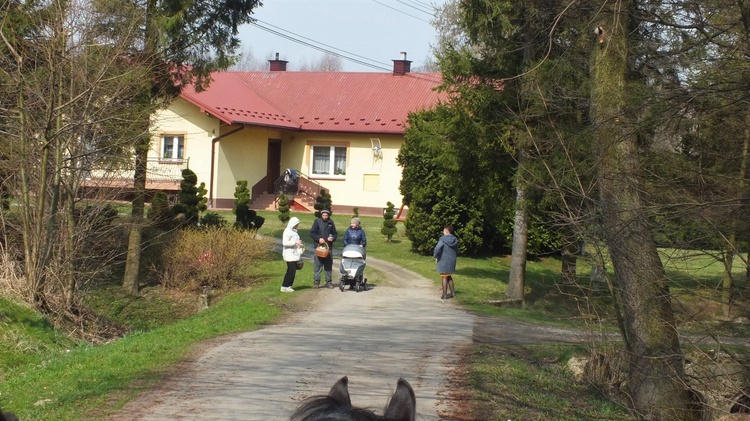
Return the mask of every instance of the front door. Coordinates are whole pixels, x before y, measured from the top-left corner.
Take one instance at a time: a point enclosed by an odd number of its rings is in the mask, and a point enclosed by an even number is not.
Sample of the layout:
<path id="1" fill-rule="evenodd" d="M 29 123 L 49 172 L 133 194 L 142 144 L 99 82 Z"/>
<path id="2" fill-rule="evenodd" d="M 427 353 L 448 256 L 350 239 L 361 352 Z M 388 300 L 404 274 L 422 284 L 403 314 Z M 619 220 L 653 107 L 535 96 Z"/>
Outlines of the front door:
<path id="1" fill-rule="evenodd" d="M 269 139 L 268 144 L 268 149 L 267 174 L 266 178 L 267 182 L 267 192 L 274 193 L 274 184 L 275 182 L 281 174 L 281 140 L 277 139 Z"/>

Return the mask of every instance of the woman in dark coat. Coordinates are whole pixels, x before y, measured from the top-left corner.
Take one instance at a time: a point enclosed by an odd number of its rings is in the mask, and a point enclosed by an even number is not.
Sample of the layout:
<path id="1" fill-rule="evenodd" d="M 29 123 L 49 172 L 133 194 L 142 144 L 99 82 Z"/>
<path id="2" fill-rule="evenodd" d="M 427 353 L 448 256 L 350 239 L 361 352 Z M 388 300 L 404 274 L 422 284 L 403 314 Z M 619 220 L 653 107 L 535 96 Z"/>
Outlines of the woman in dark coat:
<path id="1" fill-rule="evenodd" d="M 443 231 L 443 235 L 439 240 L 433 251 L 433 257 L 435 257 L 437 262 L 437 271 L 440 275 L 442 279 L 442 299 L 453 298 L 455 295 L 454 285 L 452 275 L 455 271 L 458 251 L 458 239 L 453 235 L 454 231 L 452 225 L 445 225 Z"/>
<path id="2" fill-rule="evenodd" d="M 367 243 L 366 235 L 364 231 L 361 227 L 361 223 L 360 218 L 356 217 L 351 219 L 350 226 L 346 231 L 343 240 L 344 247 L 348 245 L 353 244 L 357 245 L 363 248 L 366 247 Z"/>

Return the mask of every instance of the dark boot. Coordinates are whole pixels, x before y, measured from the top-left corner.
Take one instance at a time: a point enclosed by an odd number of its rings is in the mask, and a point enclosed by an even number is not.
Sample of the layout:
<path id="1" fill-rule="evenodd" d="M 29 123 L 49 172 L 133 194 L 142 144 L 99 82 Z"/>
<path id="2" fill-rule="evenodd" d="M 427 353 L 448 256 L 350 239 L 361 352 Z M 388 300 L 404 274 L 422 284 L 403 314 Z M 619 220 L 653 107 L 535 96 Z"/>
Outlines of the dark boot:
<path id="1" fill-rule="evenodd" d="M 445 300 L 446 299 L 448 298 L 447 293 L 447 277 L 442 277 L 442 294 L 441 299 Z"/>
<path id="2" fill-rule="evenodd" d="M 448 277 L 448 286 L 450 290 L 449 295 L 448 293 L 448 298 L 452 298 L 455 296 L 455 292 L 454 285 L 452 277 Z"/>

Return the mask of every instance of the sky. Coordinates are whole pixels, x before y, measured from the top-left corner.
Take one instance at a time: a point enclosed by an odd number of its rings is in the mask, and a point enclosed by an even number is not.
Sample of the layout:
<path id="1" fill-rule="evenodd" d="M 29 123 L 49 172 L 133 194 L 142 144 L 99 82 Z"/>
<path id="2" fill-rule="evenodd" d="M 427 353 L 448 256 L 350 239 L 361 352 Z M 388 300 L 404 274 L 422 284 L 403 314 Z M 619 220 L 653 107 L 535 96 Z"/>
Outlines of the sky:
<path id="1" fill-rule="evenodd" d="M 340 54 L 343 71 L 362 72 L 387 72 L 392 70 L 392 60 L 402 59 L 401 52 L 406 52 L 413 71 L 426 63 L 426 58 L 432 56 L 432 45 L 436 44 L 437 34 L 431 23 L 433 6 L 443 4 L 450 0 L 263 0 L 263 5 L 255 10 L 252 16 L 257 19 L 256 25 L 246 24 L 239 28 L 242 51 L 251 53 L 254 58 L 265 63 L 277 53 L 280 59 L 288 61 L 287 70 L 295 71 L 303 64 L 311 66 L 326 55 L 321 49 Z M 259 25 L 270 30 L 261 29 Z M 303 43 L 288 39 L 295 39 Z"/>

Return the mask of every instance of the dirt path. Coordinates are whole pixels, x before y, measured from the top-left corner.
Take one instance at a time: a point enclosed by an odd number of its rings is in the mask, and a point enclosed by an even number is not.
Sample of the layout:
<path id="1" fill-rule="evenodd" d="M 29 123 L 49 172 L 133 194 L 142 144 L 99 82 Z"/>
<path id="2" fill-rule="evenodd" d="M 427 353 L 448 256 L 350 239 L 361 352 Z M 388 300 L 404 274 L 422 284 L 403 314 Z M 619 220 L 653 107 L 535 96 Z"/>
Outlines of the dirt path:
<path id="1" fill-rule="evenodd" d="M 296 279 L 297 298 L 308 307 L 280 323 L 255 331 L 243 333 L 208 349 L 194 360 L 183 365 L 180 372 L 160 386 L 126 405 L 113 420 L 205 420 L 287 420 L 302 399 L 312 395 L 327 393 L 333 383 L 347 374 L 353 405 L 371 408 L 380 414 L 399 377 L 406 379 L 414 388 L 417 398 L 417 420 L 438 420 L 448 405 L 444 399 L 448 386 L 450 370 L 458 363 L 456 355 L 471 344 L 475 317 L 456 306 L 452 300 L 441 301 L 438 290 L 430 280 L 387 262 L 368 257 L 366 272 L 377 269 L 385 280 L 368 291 L 359 293 L 334 289 L 309 290 L 301 288 L 310 285 L 310 279 Z M 336 258 L 334 269 L 339 266 Z"/>
<path id="2" fill-rule="evenodd" d="M 203 343 L 195 358 L 182 364 L 177 373 L 128 404 L 111 420 L 287 420 L 302 400 L 312 395 L 325 394 L 336 380 L 347 374 L 353 405 L 372 409 L 380 413 L 400 376 L 410 382 L 417 396 L 417 420 L 468 420 L 473 418 L 465 409 L 467 395 L 461 390 L 462 376 L 460 370 L 462 357 L 471 344 L 490 343 L 511 346 L 548 343 L 576 343 L 592 340 L 590 332 L 528 323 L 503 317 L 477 317 L 461 309 L 452 300 L 444 301 L 438 299 L 440 292 L 431 280 L 387 262 L 368 257 L 366 273 L 372 279 L 375 270 L 379 281 L 370 291 L 358 293 L 333 289 L 310 290 L 311 280 L 300 276 L 295 283 L 295 302 L 301 309 L 277 324 L 258 330 Z M 713 343 L 710 337 L 682 338 L 695 343 Z M 727 343 L 748 344 L 746 338 L 726 339 Z M 458 292 L 467 287 L 457 278 Z M 338 265 L 335 258 L 334 277 Z"/>

